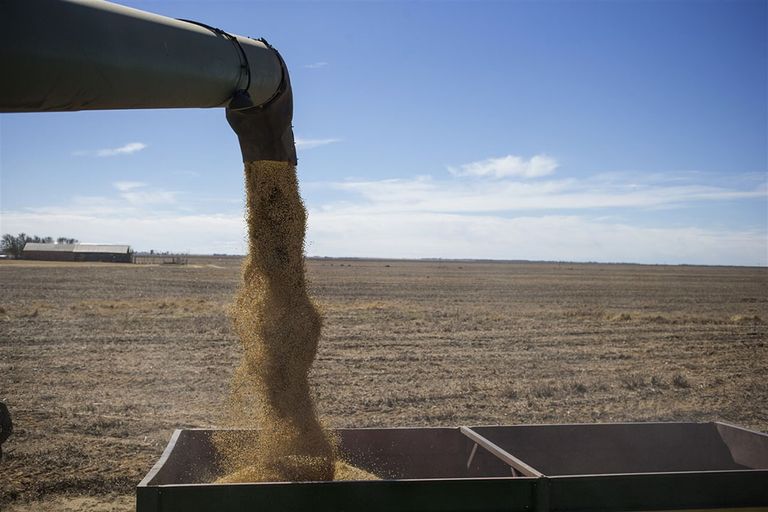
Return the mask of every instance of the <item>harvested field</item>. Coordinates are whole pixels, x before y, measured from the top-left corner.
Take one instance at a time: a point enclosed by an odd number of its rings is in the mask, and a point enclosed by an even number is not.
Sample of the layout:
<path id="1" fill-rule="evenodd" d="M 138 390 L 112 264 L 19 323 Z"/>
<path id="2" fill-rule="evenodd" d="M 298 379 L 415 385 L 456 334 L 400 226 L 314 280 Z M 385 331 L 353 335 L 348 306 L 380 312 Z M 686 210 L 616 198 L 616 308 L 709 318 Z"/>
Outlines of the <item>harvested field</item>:
<path id="1" fill-rule="evenodd" d="M 307 262 L 311 289 L 327 319 L 312 376 L 321 415 L 332 426 L 376 426 L 596 422 L 631 420 L 721 420 L 768 431 L 768 386 L 763 374 L 768 366 L 768 268 L 632 266 L 626 265 L 379 261 L 321 259 Z M 0 261 L 0 395 L 14 415 L 16 433 L 4 446 L 5 459 L 0 467 L 0 508 L 5 511 L 50 510 L 131 510 L 133 488 L 158 457 L 174 428 L 215 426 L 228 393 L 229 381 L 241 354 L 226 312 L 240 278 L 240 258 L 190 258 L 190 265 L 128 265 Z"/>

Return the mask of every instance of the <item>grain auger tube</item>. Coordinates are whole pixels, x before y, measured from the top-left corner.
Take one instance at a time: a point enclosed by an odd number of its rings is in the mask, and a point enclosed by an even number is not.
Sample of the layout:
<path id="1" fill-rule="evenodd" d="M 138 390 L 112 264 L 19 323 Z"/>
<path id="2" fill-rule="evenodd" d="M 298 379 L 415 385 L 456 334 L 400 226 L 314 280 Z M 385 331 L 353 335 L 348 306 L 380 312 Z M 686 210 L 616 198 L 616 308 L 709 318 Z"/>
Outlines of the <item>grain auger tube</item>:
<path id="1" fill-rule="evenodd" d="M 0 84 L 0 112 L 36 112 L 123 109 L 226 107 L 228 120 L 238 136 L 245 161 L 263 159 L 296 162 L 291 126 L 292 100 L 288 73 L 282 58 L 266 41 L 235 35 L 201 23 L 170 18 L 102 1 L 88 0 L 0 0 L 0 68 L 4 77 Z"/>

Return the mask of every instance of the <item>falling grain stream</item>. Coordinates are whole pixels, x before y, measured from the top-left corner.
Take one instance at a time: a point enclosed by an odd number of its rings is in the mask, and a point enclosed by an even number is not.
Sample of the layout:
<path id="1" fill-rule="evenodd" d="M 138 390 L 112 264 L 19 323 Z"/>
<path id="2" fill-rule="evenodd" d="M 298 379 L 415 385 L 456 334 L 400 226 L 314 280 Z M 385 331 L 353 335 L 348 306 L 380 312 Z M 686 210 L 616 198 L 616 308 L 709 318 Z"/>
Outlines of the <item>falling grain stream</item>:
<path id="1" fill-rule="evenodd" d="M 338 479 L 370 479 L 376 477 L 340 461 L 335 438 L 320 424 L 309 385 L 309 372 L 315 357 L 321 331 L 321 316 L 307 293 L 303 256 L 306 214 L 299 192 L 295 166 L 286 162 L 258 161 L 245 164 L 249 253 L 243 265 L 243 281 L 232 308 L 232 318 L 243 349 L 243 355 L 234 377 L 228 406 L 229 422 L 232 427 L 259 430 L 255 441 L 234 433 L 220 432 L 214 440 L 226 472 L 221 482 L 290 481 L 316 481 Z"/>

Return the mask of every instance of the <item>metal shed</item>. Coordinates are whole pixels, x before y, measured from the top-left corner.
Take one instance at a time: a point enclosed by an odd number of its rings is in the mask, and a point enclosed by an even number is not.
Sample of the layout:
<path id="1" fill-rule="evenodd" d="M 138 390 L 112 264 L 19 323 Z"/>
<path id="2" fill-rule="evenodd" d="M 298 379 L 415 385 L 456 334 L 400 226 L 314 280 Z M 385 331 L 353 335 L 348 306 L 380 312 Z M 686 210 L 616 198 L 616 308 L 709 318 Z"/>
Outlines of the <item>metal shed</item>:
<path id="1" fill-rule="evenodd" d="M 74 261 L 120 262 L 127 263 L 132 263 L 132 253 L 129 245 L 97 244 L 75 244 L 74 255 L 75 253 Z"/>
<path id="2" fill-rule="evenodd" d="M 76 244 L 61 244 L 29 242 L 25 244 L 22 254 L 22 259 L 33 260 L 62 261 L 74 261 L 74 248 Z"/>
<path id="3" fill-rule="evenodd" d="M 76 261 L 109 262 L 132 263 L 133 254 L 129 245 L 103 244 L 88 244 L 84 243 L 70 244 L 36 243 L 28 242 L 23 249 L 23 258 L 30 260 L 61 261 Z"/>

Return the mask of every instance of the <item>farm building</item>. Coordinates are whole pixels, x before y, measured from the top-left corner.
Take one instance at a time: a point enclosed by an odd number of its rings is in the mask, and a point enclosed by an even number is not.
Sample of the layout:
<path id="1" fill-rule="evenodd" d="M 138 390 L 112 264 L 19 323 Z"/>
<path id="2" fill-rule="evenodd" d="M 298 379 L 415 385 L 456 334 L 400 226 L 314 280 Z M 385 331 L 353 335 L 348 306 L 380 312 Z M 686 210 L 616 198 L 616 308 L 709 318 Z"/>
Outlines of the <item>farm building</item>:
<path id="1" fill-rule="evenodd" d="M 132 263 L 133 253 L 128 245 L 100 244 L 86 244 L 82 243 L 70 244 L 35 243 L 29 242 L 24 246 L 22 258 L 30 260 L 109 262 Z"/>
<path id="2" fill-rule="evenodd" d="M 38 243 L 29 242 L 25 244 L 22 254 L 22 259 L 39 260 L 68 261 L 74 261 L 74 246 L 77 244 L 66 244 Z"/>

